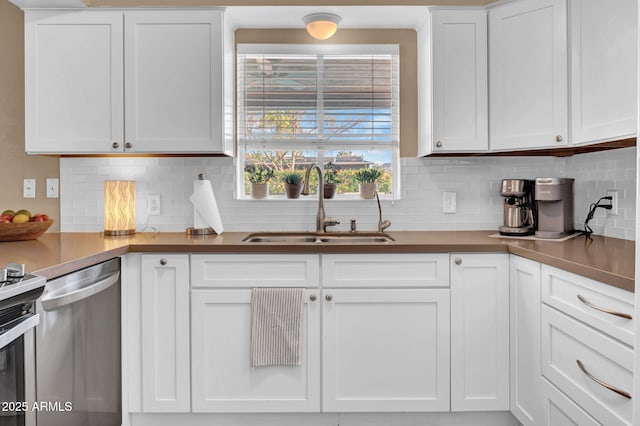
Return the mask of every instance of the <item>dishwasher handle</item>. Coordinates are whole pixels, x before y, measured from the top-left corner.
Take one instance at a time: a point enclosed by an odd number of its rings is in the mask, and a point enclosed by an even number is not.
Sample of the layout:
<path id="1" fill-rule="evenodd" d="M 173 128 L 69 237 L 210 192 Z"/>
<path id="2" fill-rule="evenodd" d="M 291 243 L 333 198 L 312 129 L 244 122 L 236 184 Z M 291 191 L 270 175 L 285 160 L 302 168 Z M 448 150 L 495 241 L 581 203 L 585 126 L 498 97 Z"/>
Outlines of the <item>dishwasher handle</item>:
<path id="1" fill-rule="evenodd" d="M 120 277 L 120 272 L 117 271 L 98 281 L 89 283 L 79 288 L 76 288 L 69 292 L 59 295 L 48 297 L 46 294 L 42 296 L 41 302 L 42 306 L 45 311 L 52 311 L 86 298 L 96 294 L 108 288 L 117 283 Z M 73 282 L 69 285 L 72 286 Z"/>

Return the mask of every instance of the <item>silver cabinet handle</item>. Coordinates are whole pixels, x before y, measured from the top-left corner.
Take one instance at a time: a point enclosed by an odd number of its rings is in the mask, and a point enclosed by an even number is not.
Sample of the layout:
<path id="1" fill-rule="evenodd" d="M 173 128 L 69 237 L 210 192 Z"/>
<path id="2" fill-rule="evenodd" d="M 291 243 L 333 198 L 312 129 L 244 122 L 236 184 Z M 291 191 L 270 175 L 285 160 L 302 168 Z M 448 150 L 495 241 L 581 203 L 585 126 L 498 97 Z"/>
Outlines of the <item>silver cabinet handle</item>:
<path id="1" fill-rule="evenodd" d="M 454 261 L 455 264 L 457 265 L 461 265 L 462 263 L 462 259 L 460 258 L 456 258 Z"/>
<path id="2" fill-rule="evenodd" d="M 332 299 L 333 299 L 331 294 L 327 294 L 325 297 L 325 300 L 328 302 L 332 301 Z"/>
<path id="3" fill-rule="evenodd" d="M 436 143 L 436 147 L 440 148 L 440 147 L 444 146 L 443 145 L 442 141 L 437 141 Z"/>
<path id="4" fill-rule="evenodd" d="M 611 315 L 631 320 L 633 319 L 631 315 L 629 314 L 624 313 L 610 310 L 605 308 L 600 307 L 589 302 L 585 299 L 582 295 L 578 294 L 577 297 L 582 303 L 591 308 Z"/>
<path id="5" fill-rule="evenodd" d="M 167 260 L 168 259 L 162 258 L 160 259 L 160 263 L 163 267 L 164 266 L 168 263 Z"/>
<path id="6" fill-rule="evenodd" d="M 311 294 L 309 298 L 311 302 L 312 301 L 313 302 L 317 300 L 317 296 L 315 294 Z"/>
<path id="7" fill-rule="evenodd" d="M 118 142 L 113 142 L 112 144 L 112 148 L 114 149 L 118 149 L 120 145 L 119 144 Z"/>
<path id="8" fill-rule="evenodd" d="M 131 149 L 132 148 L 132 144 L 130 142 L 126 142 L 125 144 L 125 148 L 127 149 Z"/>
<path id="9" fill-rule="evenodd" d="M 563 137 L 561 135 L 557 135 L 556 138 L 556 142 L 561 142 L 563 141 Z"/>
<path id="10" fill-rule="evenodd" d="M 580 360 L 576 360 L 577 364 L 584 374 L 588 377 L 595 382 L 608 389 L 628 399 L 632 399 L 632 395 L 627 392 L 615 387 L 610 385 L 595 377 L 590 373 L 586 369 L 583 364 Z"/>

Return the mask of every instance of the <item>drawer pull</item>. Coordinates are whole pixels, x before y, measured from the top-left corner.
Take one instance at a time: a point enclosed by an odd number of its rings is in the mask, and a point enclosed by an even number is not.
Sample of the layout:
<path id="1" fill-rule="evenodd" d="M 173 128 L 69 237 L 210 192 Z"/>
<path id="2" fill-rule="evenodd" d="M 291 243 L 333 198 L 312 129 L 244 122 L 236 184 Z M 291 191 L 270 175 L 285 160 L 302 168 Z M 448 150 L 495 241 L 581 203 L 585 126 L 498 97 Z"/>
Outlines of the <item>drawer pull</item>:
<path id="1" fill-rule="evenodd" d="M 582 303 L 596 310 L 612 315 L 631 320 L 632 316 L 628 314 L 620 312 L 612 311 L 595 305 L 587 301 L 582 295 L 578 294 L 577 297 Z"/>
<path id="2" fill-rule="evenodd" d="M 602 381 L 595 377 L 587 371 L 583 364 L 580 360 L 576 360 L 577 363 L 582 372 L 586 375 L 592 380 L 602 386 L 628 399 L 632 399 L 632 396 L 628 392 L 621 390 Z"/>

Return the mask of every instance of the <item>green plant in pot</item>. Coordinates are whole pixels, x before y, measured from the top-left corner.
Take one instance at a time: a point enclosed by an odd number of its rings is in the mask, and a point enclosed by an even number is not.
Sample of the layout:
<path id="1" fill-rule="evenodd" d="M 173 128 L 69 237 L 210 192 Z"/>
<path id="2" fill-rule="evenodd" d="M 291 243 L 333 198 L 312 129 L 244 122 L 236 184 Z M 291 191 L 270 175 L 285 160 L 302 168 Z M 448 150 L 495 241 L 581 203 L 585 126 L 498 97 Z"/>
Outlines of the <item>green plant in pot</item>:
<path id="1" fill-rule="evenodd" d="M 302 185 L 303 179 L 301 174 L 295 171 L 289 171 L 291 172 L 286 172 L 282 175 L 282 179 L 285 184 L 285 193 L 288 199 L 295 199 L 299 198 L 302 189 Z"/>
<path id="2" fill-rule="evenodd" d="M 251 185 L 251 197 L 254 199 L 265 199 L 268 195 L 268 183 L 270 179 L 274 177 L 274 171 L 266 166 L 258 165 L 248 170 L 249 171 L 248 178 Z"/>
<path id="3" fill-rule="evenodd" d="M 359 184 L 359 190 L 360 198 L 366 199 L 370 199 L 374 198 L 376 189 L 376 182 L 383 174 L 383 170 L 376 168 L 364 168 L 359 170 L 355 173 L 355 177 Z"/>
<path id="4" fill-rule="evenodd" d="M 324 198 L 329 199 L 333 198 L 337 190 L 337 186 L 340 182 L 334 169 L 334 165 L 332 162 L 328 162 L 324 168 Z"/>

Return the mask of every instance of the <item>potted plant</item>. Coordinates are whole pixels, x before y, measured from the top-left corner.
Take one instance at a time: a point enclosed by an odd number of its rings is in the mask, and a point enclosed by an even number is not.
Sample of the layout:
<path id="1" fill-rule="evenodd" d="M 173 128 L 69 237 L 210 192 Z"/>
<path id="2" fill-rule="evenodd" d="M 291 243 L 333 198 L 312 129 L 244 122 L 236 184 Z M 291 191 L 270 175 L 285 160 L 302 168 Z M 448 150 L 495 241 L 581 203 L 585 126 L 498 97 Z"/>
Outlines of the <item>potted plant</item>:
<path id="1" fill-rule="evenodd" d="M 329 199 L 333 198 L 335 194 L 337 189 L 337 184 L 341 182 L 337 177 L 337 175 L 334 169 L 334 166 L 332 162 L 328 162 L 325 166 L 324 173 L 324 198 Z"/>
<path id="2" fill-rule="evenodd" d="M 285 184 L 285 191 L 287 198 L 292 199 L 296 199 L 300 197 L 302 186 L 302 175 L 295 171 L 289 171 L 291 172 L 286 172 L 282 175 L 282 179 Z"/>
<path id="3" fill-rule="evenodd" d="M 360 183 L 359 188 L 360 198 L 366 199 L 370 199 L 374 198 L 376 189 L 376 180 L 380 178 L 383 173 L 381 169 L 375 168 L 364 168 L 356 171 L 355 176 L 356 180 Z"/>
<path id="4" fill-rule="evenodd" d="M 266 166 L 258 165 L 250 169 L 249 172 L 248 178 L 251 184 L 251 197 L 254 199 L 265 199 L 268 195 L 268 183 L 270 179 L 274 176 L 274 171 Z"/>

